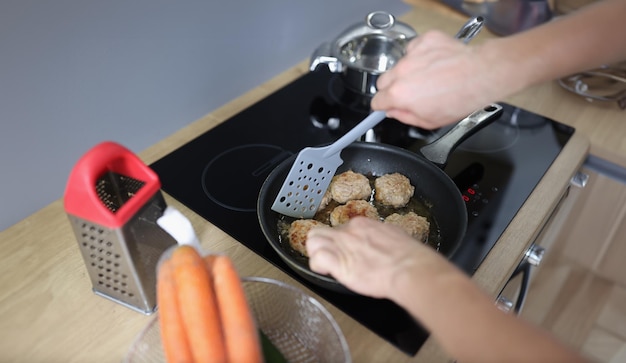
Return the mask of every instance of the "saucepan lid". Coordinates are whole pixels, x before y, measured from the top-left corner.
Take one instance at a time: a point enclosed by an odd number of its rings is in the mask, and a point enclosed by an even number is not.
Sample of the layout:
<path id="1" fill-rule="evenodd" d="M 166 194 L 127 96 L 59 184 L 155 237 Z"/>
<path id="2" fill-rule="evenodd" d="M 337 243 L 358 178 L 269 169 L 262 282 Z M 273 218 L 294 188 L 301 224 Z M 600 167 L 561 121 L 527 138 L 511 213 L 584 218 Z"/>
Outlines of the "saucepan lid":
<path id="1" fill-rule="evenodd" d="M 354 24 L 337 37 L 333 43 L 332 54 L 345 64 L 372 73 L 382 73 L 392 68 L 400 58 L 404 55 L 406 44 L 417 35 L 414 29 L 406 23 L 397 21 L 392 14 L 382 11 L 375 11 L 367 15 L 364 23 Z"/>

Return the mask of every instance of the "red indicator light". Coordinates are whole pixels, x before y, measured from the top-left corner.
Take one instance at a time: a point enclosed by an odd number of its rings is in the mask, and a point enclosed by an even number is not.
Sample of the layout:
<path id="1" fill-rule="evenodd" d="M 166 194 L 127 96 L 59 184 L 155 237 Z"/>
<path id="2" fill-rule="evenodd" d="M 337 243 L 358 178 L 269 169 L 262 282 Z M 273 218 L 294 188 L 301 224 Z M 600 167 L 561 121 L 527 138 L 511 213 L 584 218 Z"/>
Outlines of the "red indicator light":
<path id="1" fill-rule="evenodd" d="M 470 188 L 468 188 L 467 191 L 469 194 L 474 195 L 476 193 L 474 189 Z"/>
<path id="2" fill-rule="evenodd" d="M 467 196 L 466 195 L 462 195 L 462 197 L 465 202 L 469 202 L 470 200 L 471 199 Z"/>

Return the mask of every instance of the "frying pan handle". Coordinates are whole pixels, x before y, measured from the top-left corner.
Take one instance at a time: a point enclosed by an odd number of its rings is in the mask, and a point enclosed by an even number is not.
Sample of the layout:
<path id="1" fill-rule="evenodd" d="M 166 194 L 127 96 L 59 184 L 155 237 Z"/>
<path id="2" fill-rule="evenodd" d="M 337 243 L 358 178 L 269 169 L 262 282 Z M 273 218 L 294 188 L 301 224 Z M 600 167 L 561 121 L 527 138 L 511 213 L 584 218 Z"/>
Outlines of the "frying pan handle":
<path id="1" fill-rule="evenodd" d="M 421 154 L 433 163 L 443 168 L 447 162 L 449 155 L 456 147 L 460 143 L 500 117 L 503 111 L 502 106 L 495 104 L 491 104 L 471 114 L 457 124 L 440 138 L 425 146 L 420 149 Z"/>

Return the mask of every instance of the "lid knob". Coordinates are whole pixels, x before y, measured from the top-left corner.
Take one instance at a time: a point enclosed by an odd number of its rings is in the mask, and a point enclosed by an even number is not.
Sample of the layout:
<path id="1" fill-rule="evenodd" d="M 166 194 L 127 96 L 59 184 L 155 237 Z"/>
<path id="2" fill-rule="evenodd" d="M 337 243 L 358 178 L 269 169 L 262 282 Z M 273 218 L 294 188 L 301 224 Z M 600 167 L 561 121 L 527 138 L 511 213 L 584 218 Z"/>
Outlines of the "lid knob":
<path id="1" fill-rule="evenodd" d="M 391 28 L 395 23 L 395 18 L 392 14 L 382 11 L 377 11 L 369 13 L 366 17 L 366 23 L 370 28 L 382 30 Z"/>

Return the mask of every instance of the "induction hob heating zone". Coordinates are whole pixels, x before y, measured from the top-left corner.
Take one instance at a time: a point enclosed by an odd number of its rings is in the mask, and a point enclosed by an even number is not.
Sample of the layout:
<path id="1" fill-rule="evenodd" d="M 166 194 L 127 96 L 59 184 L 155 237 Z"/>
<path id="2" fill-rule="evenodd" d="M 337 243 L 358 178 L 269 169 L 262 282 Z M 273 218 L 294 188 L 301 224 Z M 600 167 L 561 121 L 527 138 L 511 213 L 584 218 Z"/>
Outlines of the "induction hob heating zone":
<path id="1" fill-rule="evenodd" d="M 335 140 L 369 114 L 368 100 L 343 88 L 337 75 L 322 70 L 306 74 L 159 160 L 151 166 L 159 176 L 164 191 L 300 282 L 408 355 L 415 355 L 429 334 L 404 310 L 390 301 L 334 292 L 314 285 L 299 276 L 282 261 L 263 236 L 257 220 L 256 202 L 262 183 L 275 166 L 304 147 L 326 144 Z M 469 222 L 466 235 L 452 262 L 470 275 L 474 272 L 558 154 L 573 132 L 572 128 L 503 103 L 505 109 L 502 117 L 467 140 L 452 154 L 444 171 L 453 179 L 461 191 L 467 206 Z M 388 118 L 365 136 L 366 140 L 391 144 L 415 151 L 440 136 L 446 129 L 433 132 L 410 127 Z"/>

